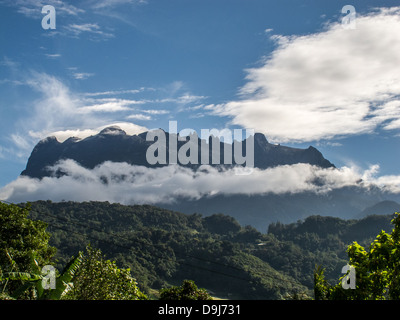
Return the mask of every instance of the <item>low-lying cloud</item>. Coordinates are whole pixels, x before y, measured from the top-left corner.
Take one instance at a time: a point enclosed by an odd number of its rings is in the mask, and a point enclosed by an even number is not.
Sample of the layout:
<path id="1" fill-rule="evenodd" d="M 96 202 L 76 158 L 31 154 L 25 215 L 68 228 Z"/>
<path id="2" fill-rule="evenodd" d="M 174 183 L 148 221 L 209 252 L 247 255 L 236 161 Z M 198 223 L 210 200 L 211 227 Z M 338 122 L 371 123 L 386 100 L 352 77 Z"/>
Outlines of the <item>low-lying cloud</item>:
<path id="1" fill-rule="evenodd" d="M 52 167 L 53 172 L 61 171 L 67 174 L 61 177 L 46 177 L 41 180 L 22 176 L 0 189 L 0 199 L 15 202 L 42 200 L 60 201 L 64 200 L 77 201 L 106 201 L 127 204 L 170 204 L 179 199 L 185 198 L 194 200 L 217 195 L 250 195 L 299 193 L 305 192 L 325 193 L 340 188 L 354 186 L 367 189 L 374 185 L 385 191 L 400 192 L 400 176 L 387 176 L 377 177 L 379 166 L 371 166 L 367 171 L 361 171 L 354 167 L 330 168 L 322 168 L 306 164 L 285 165 L 263 170 L 255 168 L 250 175 L 237 175 L 235 170 L 231 169 L 220 171 L 210 166 L 204 166 L 195 172 L 188 168 L 176 165 L 172 165 L 159 168 L 149 168 L 122 163 L 106 162 L 91 170 L 83 167 L 72 160 L 63 160 Z"/>

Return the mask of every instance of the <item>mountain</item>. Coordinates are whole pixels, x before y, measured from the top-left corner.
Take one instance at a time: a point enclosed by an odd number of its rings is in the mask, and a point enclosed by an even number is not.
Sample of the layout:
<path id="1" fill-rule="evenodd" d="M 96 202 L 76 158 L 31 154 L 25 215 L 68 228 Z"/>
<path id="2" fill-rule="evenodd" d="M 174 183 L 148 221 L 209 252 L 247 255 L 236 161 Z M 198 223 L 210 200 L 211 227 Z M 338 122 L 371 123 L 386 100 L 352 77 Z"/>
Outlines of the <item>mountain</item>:
<path id="1" fill-rule="evenodd" d="M 206 215 L 221 213 L 232 216 L 243 225 L 250 225 L 262 232 L 266 230 L 270 224 L 278 221 L 284 223 L 292 223 L 312 215 L 333 216 L 345 219 L 351 218 L 368 207 L 372 206 L 379 202 L 388 200 L 395 201 L 400 201 L 400 196 L 386 193 L 378 188 L 371 187 L 367 189 L 356 186 L 347 186 L 324 193 L 309 192 L 281 193 L 227 194 L 217 193 L 193 199 L 175 196 L 172 203 L 156 202 L 150 203 L 171 210 L 176 210 L 187 214 L 198 213 Z M 49 137 L 41 141 L 35 146 L 29 159 L 26 168 L 20 175 L 41 179 L 54 174 L 48 167 L 63 159 L 73 159 L 85 168 L 91 169 L 107 161 L 128 163 L 149 168 L 161 167 L 167 164 L 149 164 L 146 159 L 146 152 L 155 142 L 146 140 L 147 132 L 136 135 L 128 135 L 118 127 L 109 127 L 97 134 L 83 139 L 71 138 L 61 143 L 54 137 Z M 271 144 L 263 134 L 257 133 L 243 141 L 242 150 L 246 150 L 247 144 L 254 138 L 254 167 L 264 169 L 282 165 L 305 163 L 325 168 L 335 168 L 335 166 L 313 147 L 303 149 Z M 229 146 L 218 139 L 209 138 L 208 145 L 212 148 L 216 142 L 220 148 L 220 163 L 223 163 L 224 150 Z M 169 157 L 170 140 L 177 139 L 176 135 L 160 130 L 161 136 L 165 134 L 165 156 Z M 198 146 L 200 151 L 204 140 L 192 135 L 189 140 Z M 177 141 L 177 150 L 184 148 L 188 141 Z M 179 164 L 196 170 L 200 165 L 183 164 L 178 161 Z M 62 172 L 56 172 L 57 177 L 66 174 Z M 48 198 L 57 201 L 62 199 Z M 203 157 L 199 153 L 198 160 Z M 228 167 L 232 165 L 216 165 Z M 234 156 L 235 149 L 231 148 Z M 314 185 L 320 181 L 313 181 Z"/>
<path id="2" fill-rule="evenodd" d="M 333 190 L 326 194 L 319 194 L 311 192 L 276 194 L 271 193 L 256 195 L 220 195 L 205 197 L 196 200 L 184 199 L 179 199 L 171 204 L 162 204 L 162 207 L 171 210 L 176 210 L 187 214 L 194 213 L 200 213 L 206 215 L 211 215 L 215 213 L 222 213 L 227 214 L 233 217 L 243 225 L 251 225 L 261 232 L 266 231 L 270 224 L 275 222 L 288 223 L 292 223 L 306 218 L 311 215 L 332 216 L 347 219 L 354 217 L 355 214 L 363 210 L 367 207 L 391 197 L 396 198 L 396 195 L 382 193 L 380 189 L 372 189 L 367 191 L 357 187 L 345 187 L 339 189 Z"/>
<path id="3" fill-rule="evenodd" d="M 37 178 L 42 178 L 53 173 L 46 167 L 54 165 L 58 161 L 64 159 L 70 159 L 74 160 L 84 167 L 91 169 L 106 161 L 119 162 L 125 162 L 132 165 L 138 165 L 148 167 L 158 167 L 166 164 L 149 164 L 146 158 L 146 151 L 155 141 L 146 141 L 147 132 L 136 135 L 128 135 L 117 126 L 106 128 L 96 135 L 81 139 L 72 137 L 61 143 L 54 137 L 49 137 L 40 141 L 34 148 L 28 160 L 26 168 L 21 175 Z M 311 146 L 306 149 L 293 148 L 269 143 L 263 134 L 257 133 L 255 135 L 246 139 L 242 144 L 243 151 L 250 138 L 254 138 L 254 167 L 263 169 L 280 165 L 302 163 L 307 163 L 325 168 L 334 167 L 318 150 Z M 210 151 L 215 143 L 219 144 L 220 156 L 219 163 L 224 163 L 224 150 L 229 146 L 218 138 L 214 141 L 210 137 L 208 142 Z M 201 164 L 202 138 L 195 137 L 199 152 L 198 157 L 198 164 L 183 164 L 178 160 L 178 164 L 196 169 Z M 171 138 L 177 140 L 176 135 L 165 132 L 166 140 L 166 148 L 167 164 Z M 187 143 L 186 141 L 177 141 L 177 150 Z M 232 148 L 232 163 L 235 164 L 234 148 Z M 211 150 L 209 156 L 210 160 L 212 156 Z M 221 165 L 227 167 L 231 165 Z"/>
<path id="4" fill-rule="evenodd" d="M 376 214 L 379 215 L 385 215 L 392 214 L 395 212 L 400 212 L 400 204 L 394 201 L 386 200 L 375 204 L 366 208 L 355 216 L 355 218 L 361 218 Z"/>

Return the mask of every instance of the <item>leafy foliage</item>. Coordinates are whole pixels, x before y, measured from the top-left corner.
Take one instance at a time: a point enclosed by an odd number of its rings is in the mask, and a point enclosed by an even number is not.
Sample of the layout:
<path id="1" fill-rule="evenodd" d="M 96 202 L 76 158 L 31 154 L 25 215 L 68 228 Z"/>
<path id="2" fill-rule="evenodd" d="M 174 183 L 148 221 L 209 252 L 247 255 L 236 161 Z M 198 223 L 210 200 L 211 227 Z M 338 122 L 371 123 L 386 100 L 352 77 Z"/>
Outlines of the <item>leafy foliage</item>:
<path id="1" fill-rule="evenodd" d="M 15 205 L 0 203 L 0 265 L 5 266 L 10 264 L 10 255 L 20 269 L 28 271 L 31 265 L 31 255 L 34 251 L 38 263 L 42 265 L 48 264 L 55 253 L 56 249 L 48 245 L 50 234 L 46 232 L 47 224 L 41 221 L 34 221 L 28 218 L 29 212 L 29 206 L 23 209 Z"/>
<path id="2" fill-rule="evenodd" d="M 160 290 L 160 299 L 163 300 L 212 300 L 212 298 L 204 288 L 198 288 L 194 281 L 188 280 L 184 280 L 181 286 L 174 286 L 170 288 L 164 288 Z"/>
<path id="3" fill-rule="evenodd" d="M 69 279 L 73 281 L 71 289 L 67 291 L 63 298 L 77 300 L 144 300 L 148 298 L 137 288 L 135 279 L 131 275 L 129 269 L 120 269 L 113 261 L 106 260 L 99 249 L 93 249 L 90 245 L 86 249 L 86 254 L 83 255 L 82 262 L 76 273 Z"/>
<path id="4" fill-rule="evenodd" d="M 46 221 L 51 235 L 50 244 L 57 248 L 57 266 L 59 270 L 70 261 L 70 257 L 90 244 L 101 251 L 100 257 L 91 252 L 93 267 L 86 270 L 108 271 L 118 269 L 131 270 L 135 277 L 132 281 L 140 292 L 153 299 L 159 297 L 155 292 L 190 279 L 216 297 L 239 299 L 280 299 L 287 298 L 298 299 L 308 298 L 315 294 L 325 298 L 329 295 L 326 285 L 336 280 L 346 262 L 346 249 L 355 239 L 362 246 L 371 241 L 380 229 L 389 230 L 391 216 L 372 216 L 359 220 L 344 220 L 330 217 L 312 216 L 292 224 L 273 223 L 265 234 L 250 226 L 241 226 L 233 218 L 220 214 L 204 217 L 196 213 L 188 215 L 147 205 L 126 206 L 104 202 L 63 202 L 39 201 L 31 204 L 32 208 L 30 215 L 32 219 Z M 91 294 L 78 291 L 79 284 L 69 293 L 68 298 L 97 297 L 93 288 Z M 96 282 L 97 275 L 81 272 L 81 284 L 89 283 L 89 278 Z M 98 297 L 123 299 L 106 292 Z M 325 265 L 317 275 L 314 270 L 319 265 Z M 318 289 L 314 285 L 316 280 L 322 284 Z M 128 275 L 122 272 L 123 277 Z"/>
<path id="5" fill-rule="evenodd" d="M 349 264 L 355 268 L 356 274 L 356 288 L 353 290 L 346 289 L 341 285 L 344 275 L 340 280 L 339 284 L 331 285 L 324 279 L 323 273 L 319 270 L 315 275 L 315 281 L 316 299 L 325 300 L 385 300 L 387 299 L 396 300 L 400 299 L 400 279 L 399 275 L 400 269 L 400 216 L 397 212 L 391 221 L 394 227 L 390 235 L 383 230 L 378 234 L 367 250 L 356 241 L 349 245 L 347 251 L 349 259 Z"/>
<path id="6" fill-rule="evenodd" d="M 53 300 L 58 300 L 62 298 L 70 289 L 74 278 L 77 273 L 83 262 L 83 255 L 80 251 L 77 257 L 72 257 L 71 261 L 66 265 L 63 272 L 61 276 L 56 279 L 56 288 L 48 292 L 47 298 Z"/>
<path id="7" fill-rule="evenodd" d="M 41 272 L 42 270 L 33 257 L 32 259 L 36 266 L 36 269 L 34 273 L 20 272 L 6 272 L 0 277 L 0 281 L 8 280 L 15 281 L 20 281 L 23 283 L 17 289 L 13 291 L 11 295 L 5 294 L 4 298 L 17 299 L 21 297 L 28 289 L 33 288 L 34 290 L 34 297 L 39 300 L 43 299 L 52 300 L 59 300 L 68 290 L 71 284 L 70 282 L 74 274 L 79 267 L 82 261 L 82 257 L 80 253 L 77 258 L 72 258 L 70 262 L 66 267 L 62 275 L 57 278 L 55 283 L 56 287 L 50 290 L 43 288 L 43 281 L 47 280 Z"/>
<path id="8" fill-rule="evenodd" d="M 17 295 L 24 293 L 24 298 L 35 298 L 36 293 L 34 289 L 27 291 L 31 286 L 27 286 L 25 292 L 19 292 L 26 281 L 30 282 L 39 280 L 38 266 L 50 264 L 51 260 L 57 250 L 49 245 L 50 234 L 46 230 L 47 224 L 41 221 L 34 221 L 28 218 L 29 212 L 29 206 L 23 209 L 15 205 L 4 204 L 0 202 L 0 282 L 3 294 L 10 296 L 15 296 L 15 292 L 18 288 Z"/>
<path id="9" fill-rule="evenodd" d="M 201 286 L 213 291 L 213 295 L 230 298 L 253 299 L 279 299 L 289 291 L 310 292 L 308 288 L 290 276 L 274 268 L 256 253 L 263 248 L 257 244 L 269 237 L 250 227 L 242 227 L 231 217 L 220 214 L 204 218 L 198 214 L 188 215 L 151 206 L 126 206 L 104 202 L 86 202 L 82 203 L 68 202 L 55 203 L 40 201 L 32 203 L 32 218 L 47 221 L 52 234 L 51 243 L 58 248 L 57 257 L 61 265 L 75 252 L 90 243 L 123 268 L 129 268 L 134 273 L 141 291 L 153 298 L 158 297 L 153 295 L 154 291 L 186 279 L 191 279 Z M 213 227 L 210 221 L 214 221 L 219 224 Z"/>

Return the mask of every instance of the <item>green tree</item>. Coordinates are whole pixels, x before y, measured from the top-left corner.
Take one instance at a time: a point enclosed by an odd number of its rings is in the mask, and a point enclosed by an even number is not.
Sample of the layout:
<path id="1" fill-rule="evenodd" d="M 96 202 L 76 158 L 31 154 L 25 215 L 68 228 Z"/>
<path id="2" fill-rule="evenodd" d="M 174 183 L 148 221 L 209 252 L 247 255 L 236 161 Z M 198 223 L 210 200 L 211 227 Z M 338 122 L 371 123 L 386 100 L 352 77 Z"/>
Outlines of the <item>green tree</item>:
<path id="1" fill-rule="evenodd" d="M 176 286 L 169 288 L 164 288 L 160 290 L 160 300 L 212 300 L 212 298 L 204 288 L 198 288 L 194 281 L 190 280 L 184 280 L 181 286 Z"/>
<path id="2" fill-rule="evenodd" d="M 34 221 L 28 218 L 30 208 L 29 204 L 24 208 L 11 204 L 0 203 L 0 278 L 5 278 L 0 283 L 3 295 L 12 295 L 13 291 L 20 287 L 24 280 L 9 282 L 10 278 L 1 277 L 2 274 L 12 272 L 19 272 L 32 274 L 36 273 L 37 265 L 43 266 L 51 264 L 50 262 L 56 251 L 54 247 L 48 245 L 50 234 L 46 232 L 47 224 L 41 221 Z M 24 298 L 36 298 L 33 291 L 29 291 Z"/>
<path id="3" fill-rule="evenodd" d="M 391 235 L 382 230 L 367 250 L 356 242 L 347 247 L 347 251 L 350 266 L 354 267 L 356 284 L 355 289 L 343 289 L 342 282 L 347 275 L 341 277 L 339 283 L 335 285 L 331 285 L 326 282 L 321 268 L 315 271 L 314 278 L 314 287 L 315 299 L 320 300 L 384 300 L 388 299 L 395 300 L 400 300 L 400 213 L 396 213 L 391 222 L 394 226 Z"/>
<path id="4" fill-rule="evenodd" d="M 130 269 L 120 269 L 114 261 L 106 260 L 100 249 L 95 249 L 90 246 L 88 246 L 84 255 L 79 269 L 76 273 L 72 280 L 73 284 L 70 289 L 63 298 L 73 300 L 145 300 L 148 298 L 139 289 L 135 280 L 130 273 Z"/>
<path id="5" fill-rule="evenodd" d="M 72 258 L 65 268 L 62 274 L 55 279 L 54 288 L 51 288 L 51 279 L 50 282 L 50 288 L 44 288 L 43 281 L 47 283 L 50 280 L 41 272 L 43 271 L 37 263 L 36 259 L 32 255 L 32 263 L 36 271 L 32 273 L 22 272 L 7 272 L 0 275 L 0 281 L 12 281 L 23 282 L 17 289 L 13 291 L 11 296 L 3 292 L 0 295 L 0 299 L 12 300 L 20 298 L 28 289 L 34 289 L 34 295 L 38 300 L 42 299 L 51 300 L 59 300 L 69 289 L 71 285 L 71 280 L 78 269 L 82 261 L 81 252 L 76 258 Z M 15 261 L 11 261 L 14 265 Z"/>

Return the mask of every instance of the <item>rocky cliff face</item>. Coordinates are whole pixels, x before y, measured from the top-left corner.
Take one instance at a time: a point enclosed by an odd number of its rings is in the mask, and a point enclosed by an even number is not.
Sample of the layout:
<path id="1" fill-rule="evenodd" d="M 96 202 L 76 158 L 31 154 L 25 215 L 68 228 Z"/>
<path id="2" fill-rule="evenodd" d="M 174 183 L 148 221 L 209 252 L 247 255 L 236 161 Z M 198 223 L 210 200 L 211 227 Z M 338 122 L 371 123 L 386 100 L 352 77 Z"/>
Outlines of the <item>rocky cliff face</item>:
<path id="1" fill-rule="evenodd" d="M 71 138 L 61 143 L 54 137 L 49 137 L 39 142 L 33 150 L 27 164 L 26 168 L 21 174 L 29 177 L 40 178 L 51 175 L 51 171 L 47 167 L 54 165 L 57 161 L 65 159 L 70 159 L 74 160 L 86 168 L 92 168 L 106 161 L 119 162 L 124 162 L 134 165 L 139 165 L 149 167 L 155 167 L 163 164 L 158 164 L 150 165 L 146 159 L 146 151 L 155 141 L 146 141 L 147 132 L 136 135 L 127 135 L 124 131 L 117 127 L 110 127 L 105 129 L 98 134 L 84 139 Z M 271 144 L 267 140 L 263 134 L 257 133 L 251 138 L 254 138 L 254 167 L 263 169 L 280 165 L 303 163 L 307 163 L 325 168 L 334 167 L 318 150 L 311 146 L 306 149 L 301 149 Z M 218 139 L 214 141 L 220 145 L 220 163 L 224 163 L 224 153 L 225 143 Z M 169 134 L 165 133 L 167 142 L 166 147 L 166 152 L 168 155 L 169 147 Z M 188 142 L 185 141 L 178 141 L 177 146 L 178 149 Z M 195 169 L 200 164 L 184 164 Z M 250 142 L 247 138 L 243 143 L 243 150 L 245 150 L 245 145 Z M 201 139 L 196 137 L 200 151 Z M 178 164 L 181 164 L 178 159 Z M 199 153 L 199 160 L 201 156 Z"/>

